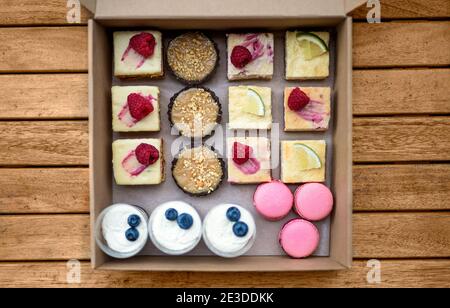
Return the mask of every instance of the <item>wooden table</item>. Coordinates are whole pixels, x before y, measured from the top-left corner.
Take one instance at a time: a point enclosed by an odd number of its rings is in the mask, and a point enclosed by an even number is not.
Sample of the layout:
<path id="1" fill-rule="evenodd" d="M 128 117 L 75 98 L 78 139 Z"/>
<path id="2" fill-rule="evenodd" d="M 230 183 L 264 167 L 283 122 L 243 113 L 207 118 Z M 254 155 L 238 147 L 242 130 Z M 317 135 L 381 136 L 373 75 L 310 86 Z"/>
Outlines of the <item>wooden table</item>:
<path id="1" fill-rule="evenodd" d="M 354 91 L 353 114 L 354 193 L 353 240 L 355 261 L 352 270 L 337 272 L 284 273 L 154 273 L 93 271 L 90 267 L 88 189 L 87 14 L 84 10 L 81 25 L 67 25 L 66 20 L 66 0 L 0 0 L 0 287 L 120 286 L 197 287 L 207 286 L 226 287 L 240 286 L 281 287 L 385 287 L 450 286 L 450 0 L 382 0 L 382 23 L 377 25 L 365 23 L 367 9 L 363 7 L 354 12 Z M 373 285 L 366 282 L 367 259 L 378 258 L 381 262 L 382 284 Z M 81 260 L 81 284 L 66 284 L 66 262 L 69 258 Z"/>

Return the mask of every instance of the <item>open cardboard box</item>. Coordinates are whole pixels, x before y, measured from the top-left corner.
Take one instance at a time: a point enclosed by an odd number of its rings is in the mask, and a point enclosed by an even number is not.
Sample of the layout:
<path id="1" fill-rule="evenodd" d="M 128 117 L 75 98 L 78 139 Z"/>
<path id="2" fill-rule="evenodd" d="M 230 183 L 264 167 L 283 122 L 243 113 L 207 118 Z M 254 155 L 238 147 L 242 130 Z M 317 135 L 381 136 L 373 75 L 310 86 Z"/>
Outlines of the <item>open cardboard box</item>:
<path id="1" fill-rule="evenodd" d="M 111 127 L 110 98 L 113 53 L 108 28 L 115 27 L 145 27 L 162 29 L 208 29 L 259 28 L 274 30 L 308 26 L 321 27 L 335 27 L 337 35 L 336 48 L 335 104 L 334 119 L 332 189 L 335 193 L 335 207 L 331 220 L 330 253 L 329 257 L 312 257 L 305 259 L 291 259 L 285 256 L 246 256 L 234 259 L 225 259 L 218 257 L 176 257 L 142 256 L 126 260 L 114 260 L 105 255 L 96 245 L 91 231 L 91 254 L 92 266 L 97 269 L 120 270 L 183 271 L 291 271 L 336 270 L 350 268 L 352 261 L 352 64 L 352 20 L 346 14 L 365 1 L 359 0 L 249 0 L 245 1 L 237 0 L 218 1 L 208 0 L 168 0 L 164 1 L 152 0 L 81 0 L 83 4 L 95 14 L 94 19 L 89 21 L 89 90 L 90 174 L 90 190 L 91 230 L 96 218 L 103 209 L 112 203 Z"/>

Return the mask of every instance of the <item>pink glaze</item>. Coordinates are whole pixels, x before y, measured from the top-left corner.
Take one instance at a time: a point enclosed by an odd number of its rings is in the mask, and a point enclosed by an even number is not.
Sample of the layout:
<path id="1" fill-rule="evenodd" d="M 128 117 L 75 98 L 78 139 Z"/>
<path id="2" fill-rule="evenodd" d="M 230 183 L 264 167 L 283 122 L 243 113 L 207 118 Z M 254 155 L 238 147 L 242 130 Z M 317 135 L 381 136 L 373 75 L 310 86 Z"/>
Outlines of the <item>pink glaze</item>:
<path id="1" fill-rule="evenodd" d="M 308 183 L 303 185 L 299 186 L 295 192 L 295 209 L 298 214 L 303 218 L 312 221 L 317 221 L 321 220 L 325 218 L 331 213 L 333 206 L 333 197 L 331 192 L 328 187 L 322 184 L 318 183 Z"/>
<path id="2" fill-rule="evenodd" d="M 302 219 L 297 218 L 290 221 L 285 224 L 281 230 L 279 234 L 279 241 L 282 248 L 288 255 L 294 258 L 304 258 L 310 256 L 317 248 L 319 243 L 320 237 L 318 229 L 310 222 Z"/>
<path id="3" fill-rule="evenodd" d="M 140 60 L 137 64 L 136 69 L 140 68 L 145 62 L 146 60 L 146 58 L 139 54 L 135 52 L 135 53 L 140 59 Z M 129 45 L 122 55 L 121 59 L 122 63 L 127 57 L 129 53 L 132 49 L 133 48 Z"/>
<path id="4" fill-rule="evenodd" d="M 264 55 L 264 46 L 258 38 L 258 34 L 248 34 L 245 39 L 245 40 L 241 45 L 249 49 L 252 56 L 252 61 Z"/>
<path id="5" fill-rule="evenodd" d="M 317 125 L 318 128 L 322 128 L 321 123 L 328 114 L 325 109 L 325 105 L 323 102 L 311 100 L 303 109 L 297 112 L 298 115 L 304 119 L 308 121 L 312 121 L 313 123 Z"/>
<path id="6" fill-rule="evenodd" d="M 254 194 L 253 198 L 253 202 L 256 209 L 261 215 L 267 219 L 272 221 L 279 220 L 285 217 L 290 211 L 292 207 L 293 203 L 293 195 L 289 188 L 283 183 L 279 181 L 275 180 L 274 181 L 260 184 L 257 188 Z"/>
<path id="7" fill-rule="evenodd" d="M 243 173 L 247 175 L 249 175 L 257 173 L 260 169 L 260 163 L 257 159 L 253 158 L 249 158 L 246 162 L 240 165 L 233 162 L 236 167 Z"/>
<path id="8" fill-rule="evenodd" d="M 122 161 L 122 167 L 132 176 L 137 176 L 144 171 L 147 167 L 139 162 L 136 157 L 135 152 L 133 149 Z"/>

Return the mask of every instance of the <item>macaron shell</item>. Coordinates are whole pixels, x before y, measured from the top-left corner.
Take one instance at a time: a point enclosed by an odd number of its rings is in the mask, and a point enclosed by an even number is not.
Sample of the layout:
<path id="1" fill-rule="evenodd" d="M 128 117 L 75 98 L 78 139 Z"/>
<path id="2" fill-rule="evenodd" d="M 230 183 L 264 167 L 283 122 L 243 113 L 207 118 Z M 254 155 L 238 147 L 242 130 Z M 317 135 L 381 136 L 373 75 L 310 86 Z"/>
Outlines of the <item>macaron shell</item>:
<path id="1" fill-rule="evenodd" d="M 295 209 L 298 214 L 303 218 L 312 221 L 319 221 L 327 217 L 331 213 L 333 206 L 333 196 L 329 188 L 321 183 L 308 183 L 298 187 L 295 193 Z"/>
<path id="2" fill-rule="evenodd" d="M 279 181 L 271 181 L 273 182 L 263 183 L 258 186 L 253 197 L 253 202 L 255 207 L 259 214 L 260 214 L 267 219 L 272 221 L 281 219 L 288 215 L 293 205 L 293 195 L 289 188 L 283 183 Z"/>
<path id="3" fill-rule="evenodd" d="M 290 257 L 297 258 L 304 258 L 310 256 L 317 248 L 319 244 L 320 237 L 318 229 L 310 222 L 302 219 L 293 219 L 284 225 L 280 232 L 279 237 L 280 244 L 282 248 Z"/>

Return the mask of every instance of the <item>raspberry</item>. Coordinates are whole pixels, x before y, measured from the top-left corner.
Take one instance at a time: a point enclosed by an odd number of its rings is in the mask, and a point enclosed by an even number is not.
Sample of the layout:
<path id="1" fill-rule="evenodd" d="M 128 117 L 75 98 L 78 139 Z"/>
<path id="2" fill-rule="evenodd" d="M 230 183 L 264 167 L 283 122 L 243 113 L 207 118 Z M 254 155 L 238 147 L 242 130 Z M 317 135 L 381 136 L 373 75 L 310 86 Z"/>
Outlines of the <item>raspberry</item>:
<path id="1" fill-rule="evenodd" d="M 135 50 L 138 53 L 145 58 L 148 58 L 153 55 L 156 42 L 155 38 L 152 34 L 143 32 L 143 33 L 138 34 L 133 36 L 130 40 L 130 44 L 131 48 Z"/>
<path id="2" fill-rule="evenodd" d="M 147 98 L 137 93 L 132 93 L 128 95 L 127 102 L 130 112 L 131 116 L 138 121 L 142 120 L 145 117 L 152 112 L 153 112 L 154 108 L 150 100 L 150 99 Z"/>
<path id="3" fill-rule="evenodd" d="M 295 111 L 299 111 L 305 107 L 310 101 L 310 98 L 302 91 L 297 86 L 290 94 L 288 100 L 288 105 L 291 110 Z"/>
<path id="4" fill-rule="evenodd" d="M 158 160 L 159 156 L 159 151 L 152 145 L 144 143 L 141 143 L 136 147 L 135 152 L 136 157 L 138 161 L 142 164 L 146 166 L 150 165 L 154 163 Z"/>
<path id="5" fill-rule="evenodd" d="M 252 150 L 250 146 L 237 142 L 233 142 L 233 155 L 232 159 L 236 164 L 241 165 L 248 161 L 250 159 L 251 151 Z"/>
<path id="6" fill-rule="evenodd" d="M 246 66 L 252 60 L 252 56 L 250 52 L 246 47 L 238 45 L 233 48 L 230 59 L 232 64 L 237 68 L 242 68 Z"/>

